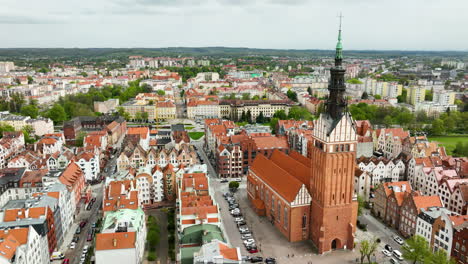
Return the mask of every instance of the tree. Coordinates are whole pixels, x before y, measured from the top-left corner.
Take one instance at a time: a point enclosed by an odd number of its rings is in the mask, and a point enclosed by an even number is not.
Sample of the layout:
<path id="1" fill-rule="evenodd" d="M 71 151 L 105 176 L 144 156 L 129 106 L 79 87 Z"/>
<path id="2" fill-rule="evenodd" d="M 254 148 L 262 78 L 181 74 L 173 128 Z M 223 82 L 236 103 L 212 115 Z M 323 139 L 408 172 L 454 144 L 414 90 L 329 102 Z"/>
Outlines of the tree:
<path id="1" fill-rule="evenodd" d="M 247 122 L 250 123 L 252 122 L 252 115 L 250 109 L 249 109 L 246 114 L 246 118 L 245 116 Z"/>
<path id="2" fill-rule="evenodd" d="M 279 119 L 279 120 L 283 120 L 287 119 L 287 116 L 285 111 L 283 110 L 278 110 L 274 113 L 273 117 Z"/>
<path id="3" fill-rule="evenodd" d="M 164 96 L 165 95 L 165 91 L 163 90 L 157 90 L 156 93 L 161 96 Z"/>
<path id="4" fill-rule="evenodd" d="M 425 93 L 425 100 L 428 101 L 432 101 L 433 99 L 433 90 L 431 87 L 431 90 L 426 90 Z"/>
<path id="5" fill-rule="evenodd" d="M 311 94 L 312 96 L 312 90 L 310 86 L 307 88 L 307 91 L 310 96 Z"/>
<path id="6" fill-rule="evenodd" d="M 15 131 L 15 128 L 12 126 L 3 122 L 0 122 L 0 138 L 3 137 L 3 133 L 6 132 L 11 132 Z"/>
<path id="7" fill-rule="evenodd" d="M 26 101 L 24 98 L 23 94 L 18 93 L 14 93 L 11 95 L 10 102 L 10 112 L 17 113 L 19 113 L 21 108 L 22 108 Z"/>
<path id="8" fill-rule="evenodd" d="M 134 118 L 136 120 L 142 120 L 143 119 L 142 112 L 136 112 Z"/>
<path id="9" fill-rule="evenodd" d="M 142 119 L 144 120 L 148 120 L 149 116 L 148 112 L 143 112 L 142 115 Z"/>
<path id="10" fill-rule="evenodd" d="M 246 120 L 246 115 L 245 111 L 242 111 L 241 117 L 240 120 L 241 122 L 245 122 Z"/>
<path id="11" fill-rule="evenodd" d="M 358 195 L 357 197 L 358 203 L 358 214 L 359 216 L 362 215 L 363 207 L 364 209 L 365 203 L 364 198 L 362 196 Z"/>
<path id="12" fill-rule="evenodd" d="M 371 257 L 375 252 L 377 248 L 378 244 L 377 239 L 373 238 L 371 241 L 367 240 L 365 240 L 361 241 L 359 251 L 361 256 L 360 257 L 361 264 L 363 263 L 365 258 L 369 259 L 368 260 L 368 263 L 372 263 L 370 259 L 371 259 Z"/>
<path id="13" fill-rule="evenodd" d="M 184 97 L 185 91 L 186 90 L 181 90 L 180 93 L 180 97 Z"/>
<path id="14" fill-rule="evenodd" d="M 242 100 L 250 100 L 250 93 L 243 93 L 242 96 Z"/>
<path id="15" fill-rule="evenodd" d="M 34 80 L 31 76 L 28 75 L 27 78 L 28 80 L 28 84 L 32 84 Z"/>
<path id="16" fill-rule="evenodd" d="M 39 114 L 39 110 L 37 106 L 33 105 L 25 105 L 27 106 L 23 106 L 20 111 L 21 115 L 26 116 L 28 116 L 32 118 L 37 118 L 37 117 Z"/>
<path id="17" fill-rule="evenodd" d="M 292 106 L 289 111 L 288 118 L 298 120 L 313 120 L 313 116 L 312 115 L 306 108 L 298 106 Z"/>
<path id="18" fill-rule="evenodd" d="M 398 103 L 402 103 L 406 102 L 407 98 L 407 89 L 403 88 L 402 90 L 402 94 L 398 96 L 397 97 Z"/>
<path id="19" fill-rule="evenodd" d="M 444 122 L 440 119 L 435 119 L 432 123 L 431 133 L 434 135 L 441 135 L 445 134 L 446 130 L 445 129 Z"/>
<path id="20" fill-rule="evenodd" d="M 54 121 L 54 123 L 60 123 L 66 120 L 67 120 L 67 115 L 64 109 L 60 104 L 56 103 L 55 103 L 52 108 L 51 108 L 47 111 L 46 116 Z"/>
<path id="21" fill-rule="evenodd" d="M 122 116 L 125 120 L 129 120 L 130 118 L 130 114 L 128 112 L 127 113 L 123 107 L 119 107 L 117 108 L 118 114 L 118 115 Z"/>
<path id="22" fill-rule="evenodd" d="M 367 92 L 363 92 L 362 97 L 361 95 L 361 99 L 365 99 L 363 100 L 368 99 L 368 95 Z"/>
<path id="23" fill-rule="evenodd" d="M 381 99 L 381 95 L 374 95 L 374 99 L 379 100 Z"/>
<path id="24" fill-rule="evenodd" d="M 256 123 L 263 123 L 265 122 L 265 118 L 262 111 L 260 111 L 260 112 L 256 119 Z"/>
<path id="25" fill-rule="evenodd" d="M 448 256 L 445 250 L 441 249 L 440 249 L 434 253 L 427 255 L 425 260 L 424 261 L 425 264 L 455 264 L 455 261 Z"/>
<path id="26" fill-rule="evenodd" d="M 76 137 L 75 142 L 75 146 L 80 147 L 82 147 L 84 143 L 84 138 L 86 137 L 87 133 L 83 131 L 80 131 L 78 135 Z"/>
<path id="27" fill-rule="evenodd" d="M 429 246 L 427 242 L 424 237 L 418 235 L 414 235 L 414 236 L 406 240 L 405 243 L 402 248 L 403 252 L 403 258 L 410 261 L 414 264 L 418 262 L 422 262 L 430 252 Z"/>
<path id="28" fill-rule="evenodd" d="M 236 94 L 235 93 L 231 93 L 229 97 L 230 100 L 232 100 L 236 99 Z"/>
<path id="29" fill-rule="evenodd" d="M 240 184 L 238 184 L 240 183 L 236 181 L 232 181 L 230 182 L 229 183 L 229 189 L 234 192 L 238 189 Z"/>
<path id="30" fill-rule="evenodd" d="M 295 102 L 299 101 L 298 100 L 297 97 L 297 93 L 289 89 L 287 92 L 287 95 L 289 99 Z"/>

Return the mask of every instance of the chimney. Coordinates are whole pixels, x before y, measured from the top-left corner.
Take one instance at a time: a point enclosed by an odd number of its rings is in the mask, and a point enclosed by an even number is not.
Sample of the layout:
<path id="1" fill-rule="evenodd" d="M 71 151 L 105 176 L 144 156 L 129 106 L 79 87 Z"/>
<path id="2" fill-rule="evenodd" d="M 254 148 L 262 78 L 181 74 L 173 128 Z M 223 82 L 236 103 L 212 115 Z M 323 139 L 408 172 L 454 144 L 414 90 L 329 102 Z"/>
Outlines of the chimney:
<path id="1" fill-rule="evenodd" d="M 113 240 L 113 246 L 116 247 L 117 245 L 117 240 L 115 237 Z"/>

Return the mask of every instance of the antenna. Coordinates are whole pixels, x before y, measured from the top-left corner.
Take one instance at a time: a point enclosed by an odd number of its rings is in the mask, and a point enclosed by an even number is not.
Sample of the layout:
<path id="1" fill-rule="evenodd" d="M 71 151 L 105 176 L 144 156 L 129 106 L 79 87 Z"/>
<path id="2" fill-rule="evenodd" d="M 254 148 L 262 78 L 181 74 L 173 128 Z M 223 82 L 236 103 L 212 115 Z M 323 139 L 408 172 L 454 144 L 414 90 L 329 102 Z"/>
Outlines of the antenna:
<path id="1" fill-rule="evenodd" d="M 339 19 L 339 29 L 341 32 L 342 22 L 342 18 L 344 17 L 340 11 L 339 17 L 338 15 Z"/>

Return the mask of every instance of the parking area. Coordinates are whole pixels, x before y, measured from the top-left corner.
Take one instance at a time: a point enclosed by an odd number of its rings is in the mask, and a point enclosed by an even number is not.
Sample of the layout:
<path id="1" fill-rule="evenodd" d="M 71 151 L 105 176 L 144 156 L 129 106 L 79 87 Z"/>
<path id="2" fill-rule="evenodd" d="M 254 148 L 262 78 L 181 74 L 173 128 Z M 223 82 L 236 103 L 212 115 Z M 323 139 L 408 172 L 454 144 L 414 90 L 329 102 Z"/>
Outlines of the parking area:
<path id="1" fill-rule="evenodd" d="M 219 183 L 219 180 L 214 180 L 213 183 L 216 191 L 215 198 L 221 209 L 221 213 L 225 229 L 228 239 L 232 246 L 239 247 L 243 256 L 260 256 L 264 259 L 270 257 L 275 258 L 277 263 L 302 263 L 306 264 L 315 263 L 356 263 L 356 258 L 360 258 L 358 250 L 350 251 L 336 251 L 321 255 L 317 255 L 313 245 L 310 241 L 297 242 L 293 243 L 288 242 L 284 236 L 269 222 L 267 218 L 257 216 L 250 206 L 246 195 L 245 180 L 241 185 L 239 189 L 234 195 L 236 201 L 239 205 L 239 209 L 246 224 L 252 235 L 259 252 L 251 254 L 247 250 L 243 243 L 238 227 L 235 222 L 235 218 L 229 213 L 229 203 L 223 198 L 223 193 L 228 192 L 228 183 Z"/>

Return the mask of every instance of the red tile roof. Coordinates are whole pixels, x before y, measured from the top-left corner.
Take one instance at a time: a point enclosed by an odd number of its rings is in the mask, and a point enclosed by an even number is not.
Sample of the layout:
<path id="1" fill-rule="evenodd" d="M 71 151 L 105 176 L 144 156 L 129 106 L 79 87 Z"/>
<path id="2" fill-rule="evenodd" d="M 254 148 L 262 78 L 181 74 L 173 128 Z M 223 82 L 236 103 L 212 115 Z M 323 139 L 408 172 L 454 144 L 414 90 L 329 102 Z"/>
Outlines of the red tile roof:
<path id="1" fill-rule="evenodd" d="M 111 250 L 120 249 L 135 248 L 136 234 L 135 232 L 119 232 L 117 233 L 101 233 L 96 235 L 96 250 Z"/>

